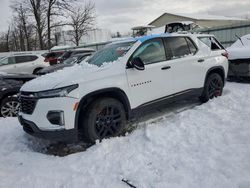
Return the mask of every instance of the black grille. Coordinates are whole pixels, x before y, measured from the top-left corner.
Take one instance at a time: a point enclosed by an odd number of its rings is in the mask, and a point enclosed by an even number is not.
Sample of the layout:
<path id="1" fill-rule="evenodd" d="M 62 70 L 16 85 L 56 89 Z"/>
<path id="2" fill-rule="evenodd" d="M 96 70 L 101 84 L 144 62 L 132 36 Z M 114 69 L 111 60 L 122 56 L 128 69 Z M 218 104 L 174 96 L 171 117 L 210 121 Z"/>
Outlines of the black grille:
<path id="1" fill-rule="evenodd" d="M 21 93 L 20 100 L 20 110 L 22 113 L 31 115 L 33 113 L 36 106 L 37 102 L 38 99 L 34 98 L 35 97 L 30 97 L 30 93 L 28 96 L 27 93 Z"/>

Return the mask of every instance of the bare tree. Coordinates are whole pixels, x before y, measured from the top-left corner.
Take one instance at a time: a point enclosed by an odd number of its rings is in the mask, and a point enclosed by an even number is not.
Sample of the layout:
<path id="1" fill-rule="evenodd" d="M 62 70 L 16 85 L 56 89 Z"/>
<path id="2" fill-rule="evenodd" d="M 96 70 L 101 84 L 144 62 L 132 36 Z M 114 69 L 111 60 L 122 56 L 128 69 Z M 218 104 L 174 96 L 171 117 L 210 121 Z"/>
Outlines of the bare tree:
<path id="1" fill-rule="evenodd" d="M 76 46 L 79 46 L 80 39 L 85 35 L 87 34 L 87 31 L 91 30 L 93 27 L 95 19 L 95 4 L 89 1 L 84 4 L 84 6 L 76 6 L 72 7 L 69 11 L 69 21 L 68 25 L 72 27 L 73 31 L 72 32 L 73 39 L 72 40 Z"/>
<path id="2" fill-rule="evenodd" d="M 20 35 L 20 42 L 22 42 L 21 46 L 25 44 L 26 44 L 24 47 L 25 49 L 23 50 L 31 50 L 30 41 L 31 36 L 32 32 L 32 28 L 30 23 L 28 23 L 28 8 L 24 6 L 23 7 L 23 3 L 19 1 L 13 1 L 11 7 L 14 13 L 14 17 L 13 20 L 16 24 L 19 29 Z M 25 39 L 25 43 L 24 42 Z M 22 46 L 21 48 L 23 48 Z"/>
<path id="3" fill-rule="evenodd" d="M 18 32 L 16 28 L 14 26 L 11 30 L 11 34 L 10 36 L 11 38 L 9 44 L 10 42 L 10 50 L 13 51 L 20 51 L 20 47 L 19 45 L 20 43 L 18 41 Z"/>
<path id="4" fill-rule="evenodd" d="M 36 24 L 36 28 L 38 36 L 39 44 L 40 49 L 43 50 L 44 48 L 44 46 L 43 35 L 46 24 L 45 19 L 45 4 L 44 0 L 26 0 L 25 3 L 29 10 L 32 14 L 34 17 Z"/>
<path id="5" fill-rule="evenodd" d="M 23 50 L 42 49 L 51 48 L 53 44 L 58 44 L 60 37 L 60 33 L 57 32 L 61 30 L 61 27 L 67 25 L 72 27 L 72 41 L 78 46 L 82 37 L 87 34 L 87 31 L 91 30 L 93 27 L 95 19 L 95 7 L 94 3 L 91 3 L 91 0 L 86 0 L 86 3 L 81 6 L 78 4 L 73 4 L 76 0 L 12 0 L 11 7 L 13 11 L 13 15 L 12 22 L 8 30 L 0 35 L 1 40 L 0 45 L 1 50 Z"/>
<path id="6" fill-rule="evenodd" d="M 52 28 L 58 27 L 66 25 L 61 19 L 60 21 L 60 17 L 64 17 L 65 15 L 65 10 L 66 10 L 70 9 L 71 5 L 71 2 L 76 0 L 46 0 L 46 8 L 47 26 L 47 32 L 48 46 L 49 50 L 52 46 L 51 37 L 51 32 Z M 52 18 L 55 17 L 56 17 L 56 21 Z M 54 23 L 51 22 L 55 21 L 54 22 Z"/>
<path id="7" fill-rule="evenodd" d="M 1 40 L 0 45 L 0 52 L 6 52 L 10 51 L 10 31 L 11 33 L 10 25 L 7 31 L 8 32 L 2 32 L 0 35 L 0 42 Z"/>

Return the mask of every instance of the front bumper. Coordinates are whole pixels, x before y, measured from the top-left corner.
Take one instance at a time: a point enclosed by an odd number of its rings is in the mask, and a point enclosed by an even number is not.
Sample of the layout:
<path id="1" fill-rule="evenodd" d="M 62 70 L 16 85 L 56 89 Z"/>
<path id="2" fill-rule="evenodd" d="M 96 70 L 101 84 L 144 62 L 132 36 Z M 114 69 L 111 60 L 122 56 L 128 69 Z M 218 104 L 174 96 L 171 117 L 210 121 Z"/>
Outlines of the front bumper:
<path id="1" fill-rule="evenodd" d="M 38 99 L 32 106 L 32 107 L 29 105 L 25 107 L 28 109 L 32 109 L 34 108 L 33 112 L 29 114 L 25 112 L 21 109 L 19 115 L 23 117 L 24 119 L 35 123 L 38 128 L 43 131 L 57 131 L 63 129 L 70 130 L 75 128 L 75 117 L 76 113 L 74 109 L 75 104 L 79 101 L 78 100 L 74 98 L 66 97 L 63 97 L 59 98 L 52 98 Z M 48 120 L 48 113 L 52 111 L 62 111 L 64 114 L 64 126 L 53 124 Z"/>
<path id="2" fill-rule="evenodd" d="M 59 130 L 49 131 L 40 130 L 37 125 L 33 122 L 25 119 L 21 116 L 18 117 L 20 123 L 23 127 L 23 130 L 27 133 L 35 137 L 36 137 L 52 141 L 61 142 L 73 143 L 78 141 L 78 131 L 75 129 L 66 130 L 64 129 Z"/>

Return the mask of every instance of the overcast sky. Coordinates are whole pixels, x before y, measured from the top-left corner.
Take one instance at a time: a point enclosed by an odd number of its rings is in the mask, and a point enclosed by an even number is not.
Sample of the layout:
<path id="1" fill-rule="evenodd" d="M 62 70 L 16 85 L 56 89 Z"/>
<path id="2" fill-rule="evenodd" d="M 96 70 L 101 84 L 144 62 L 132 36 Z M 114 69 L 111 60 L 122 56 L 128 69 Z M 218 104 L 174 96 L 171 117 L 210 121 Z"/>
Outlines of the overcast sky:
<path id="1" fill-rule="evenodd" d="M 149 23 L 156 18 L 165 12 L 176 13 L 201 13 L 219 15 L 232 16 L 230 17 L 249 15 L 250 17 L 250 0 L 91 0 L 94 1 L 96 6 L 97 22 L 97 26 L 100 28 L 104 28 L 109 29 L 113 32 L 119 31 L 123 33 L 129 31 L 131 27 L 141 25 L 145 25 Z M 12 13 L 9 7 L 9 2 L 12 0 L 0 0 L 0 31 L 6 30 L 8 26 L 9 21 L 11 17 Z M 80 1 L 85 1 L 83 0 L 77 0 Z"/>

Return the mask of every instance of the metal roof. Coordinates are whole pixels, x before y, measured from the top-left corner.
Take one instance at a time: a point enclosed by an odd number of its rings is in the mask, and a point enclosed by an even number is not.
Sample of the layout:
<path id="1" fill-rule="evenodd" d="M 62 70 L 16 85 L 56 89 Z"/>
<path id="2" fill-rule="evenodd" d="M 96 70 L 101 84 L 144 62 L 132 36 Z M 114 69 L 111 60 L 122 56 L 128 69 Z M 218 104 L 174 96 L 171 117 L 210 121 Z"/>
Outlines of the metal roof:
<path id="1" fill-rule="evenodd" d="M 248 21 L 245 19 L 243 19 L 235 17 L 220 16 L 216 15 L 202 14 L 196 14 L 180 13 L 171 13 L 167 12 L 163 14 L 154 20 L 150 23 L 148 24 L 150 25 L 162 17 L 166 15 L 176 16 L 178 17 L 182 17 L 187 19 L 198 20 L 215 20 L 219 21 L 217 20 L 223 21 L 221 20 L 228 21 Z"/>

